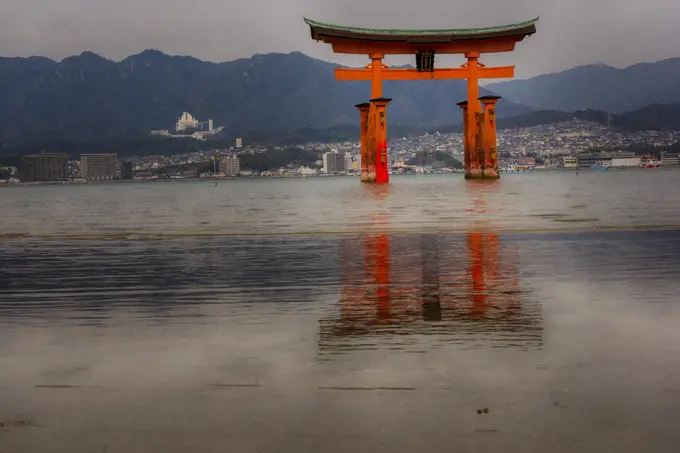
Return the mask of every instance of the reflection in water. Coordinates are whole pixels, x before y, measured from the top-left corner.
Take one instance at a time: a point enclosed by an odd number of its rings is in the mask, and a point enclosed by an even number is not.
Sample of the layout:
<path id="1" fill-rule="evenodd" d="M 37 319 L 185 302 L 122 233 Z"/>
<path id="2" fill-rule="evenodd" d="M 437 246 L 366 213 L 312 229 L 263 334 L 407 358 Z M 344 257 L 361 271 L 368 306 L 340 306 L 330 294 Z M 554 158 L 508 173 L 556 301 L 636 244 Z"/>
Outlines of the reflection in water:
<path id="1" fill-rule="evenodd" d="M 52 323 L 57 319 L 83 324 L 110 322 L 109 315 L 124 312 L 138 318 L 159 321 L 172 317 L 185 322 L 216 322 L 200 313 L 206 306 L 223 306 L 229 316 L 242 316 L 242 320 L 256 319 L 262 314 L 255 308 L 276 299 L 275 310 L 284 310 L 295 303 L 311 310 L 314 304 L 308 302 L 334 290 L 337 271 L 334 252 L 336 240 L 323 238 L 290 239 L 282 238 L 235 238 L 225 237 L 156 241 L 85 241 L 77 243 L 19 242 L 0 249 L 0 295 L 0 321 Z"/>
<path id="2" fill-rule="evenodd" d="M 441 343 L 459 343 L 471 347 L 483 346 L 528 348 L 541 346 L 542 324 L 539 304 L 521 291 L 518 284 L 519 264 L 517 245 L 503 247 L 498 233 L 472 231 L 462 241 L 461 236 L 436 234 L 410 235 L 368 234 L 341 241 L 340 317 L 321 320 L 320 351 L 334 353 L 357 349 L 375 349 L 377 340 L 371 341 L 371 337 L 380 336 L 394 348 L 417 352 L 417 335 L 439 335 Z M 488 202 L 498 190 L 498 181 L 474 181 L 466 188 L 472 195 L 473 205 L 470 211 L 478 215 L 489 212 Z M 390 221 L 390 214 L 378 202 L 375 214 L 368 219 L 373 227 L 380 225 L 377 230 L 383 229 Z M 379 201 L 388 200 L 391 186 L 367 187 L 367 194 Z"/>
<path id="3" fill-rule="evenodd" d="M 502 208 L 498 205 L 499 195 L 501 191 L 500 186 L 501 181 L 497 180 L 471 180 L 466 184 L 465 190 L 468 196 L 467 198 L 471 206 L 464 210 L 467 214 L 471 216 L 472 225 L 480 226 L 484 224 L 489 215 L 497 215 L 502 212 Z"/>
<path id="4" fill-rule="evenodd" d="M 442 321 L 441 308 L 440 283 L 439 254 L 438 251 L 438 235 L 423 235 L 421 239 L 421 249 L 431 252 L 422 254 L 422 296 L 423 318 L 426 321 Z"/>
<path id="5" fill-rule="evenodd" d="M 501 238 L 495 233 L 471 232 L 464 237 L 449 235 L 426 234 L 416 238 L 405 236 L 367 235 L 359 239 L 344 239 L 341 243 L 340 316 L 321 320 L 320 347 L 321 352 L 339 352 L 357 349 L 374 349 L 377 342 L 388 342 L 392 348 L 417 351 L 418 335 L 437 335 L 439 343 L 457 343 L 472 347 L 484 346 L 529 348 L 542 346 L 542 324 L 540 304 L 528 291 L 519 288 L 517 243 L 502 245 Z"/>

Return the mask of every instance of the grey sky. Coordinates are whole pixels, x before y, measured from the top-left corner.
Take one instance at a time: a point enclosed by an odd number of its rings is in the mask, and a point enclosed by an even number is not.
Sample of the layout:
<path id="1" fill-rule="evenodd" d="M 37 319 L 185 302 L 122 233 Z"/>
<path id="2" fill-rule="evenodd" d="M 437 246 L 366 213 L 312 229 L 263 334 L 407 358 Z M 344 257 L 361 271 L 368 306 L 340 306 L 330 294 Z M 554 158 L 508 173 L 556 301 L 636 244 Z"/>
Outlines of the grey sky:
<path id="1" fill-rule="evenodd" d="M 364 63 L 362 58 L 334 55 L 329 46 L 312 41 L 302 17 L 306 16 L 322 21 L 359 26 L 429 28 L 486 26 L 519 21 L 541 16 L 537 34 L 520 43 L 515 53 L 485 57 L 482 61 L 488 64 L 516 64 L 518 78 L 570 68 L 577 65 L 602 62 L 616 66 L 680 56 L 678 48 L 680 12 L 676 0 L 483 0 L 203 0 L 197 2 L 182 0 L 0 0 L 0 56 L 44 55 L 56 59 L 90 50 L 116 61 L 147 48 L 155 48 L 170 54 L 191 55 L 209 61 L 226 61 L 259 53 L 300 51 L 315 57 L 347 64 Z M 457 57 L 440 57 L 437 66 L 458 64 Z"/>

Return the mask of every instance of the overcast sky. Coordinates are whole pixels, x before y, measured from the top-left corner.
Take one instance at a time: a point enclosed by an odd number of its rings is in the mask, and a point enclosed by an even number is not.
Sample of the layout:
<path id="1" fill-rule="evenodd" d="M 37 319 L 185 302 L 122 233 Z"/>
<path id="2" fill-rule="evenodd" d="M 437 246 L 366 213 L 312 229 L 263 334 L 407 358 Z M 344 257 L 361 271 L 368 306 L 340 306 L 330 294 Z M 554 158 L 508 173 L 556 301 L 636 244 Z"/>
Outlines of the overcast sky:
<path id="1" fill-rule="evenodd" d="M 0 0 L 0 56 L 19 56 L 42 55 L 57 59 L 89 50 L 111 59 L 119 60 L 148 48 L 154 48 L 170 54 L 190 55 L 209 61 L 225 61 L 261 53 L 300 51 L 315 57 L 347 64 L 364 63 L 362 58 L 334 55 L 328 45 L 312 41 L 302 16 L 333 23 L 388 28 L 447 28 L 484 26 L 515 22 L 541 16 L 537 34 L 520 43 L 514 53 L 484 57 L 481 61 L 490 64 L 517 64 L 517 77 L 526 77 L 570 68 L 577 65 L 601 62 L 620 67 L 636 63 L 680 56 L 680 8 L 675 0 L 324 0 Z M 436 60 L 439 66 L 459 64 L 459 58 L 451 56 Z"/>

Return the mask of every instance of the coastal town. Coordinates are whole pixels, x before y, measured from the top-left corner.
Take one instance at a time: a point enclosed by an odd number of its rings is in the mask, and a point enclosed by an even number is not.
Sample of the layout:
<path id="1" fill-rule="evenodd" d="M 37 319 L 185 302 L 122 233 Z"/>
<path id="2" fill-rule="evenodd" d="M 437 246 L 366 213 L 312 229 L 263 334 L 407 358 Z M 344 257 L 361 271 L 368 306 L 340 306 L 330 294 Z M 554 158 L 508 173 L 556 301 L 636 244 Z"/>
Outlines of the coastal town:
<path id="1" fill-rule="evenodd" d="M 190 179 L 202 178 L 354 175 L 360 171 L 360 141 L 349 141 L 337 143 L 307 143 L 294 146 L 278 147 L 244 143 L 242 139 L 237 139 L 232 147 L 172 155 L 132 156 L 122 158 L 112 153 L 82 154 L 77 160 L 67 154 L 47 153 L 24 156 L 21 167 L 0 167 L 0 183 L 39 182 L 78 182 L 122 180 Z M 522 128 L 499 130 L 498 135 L 499 165 L 501 169 L 518 168 L 530 170 L 569 168 L 588 168 L 596 162 L 606 161 L 612 166 L 636 166 L 646 153 L 654 155 L 663 166 L 678 166 L 678 145 L 680 131 L 646 131 L 631 133 L 615 131 L 605 125 L 575 119 L 571 121 Z M 391 138 L 388 144 L 389 165 L 392 173 L 418 174 L 461 172 L 463 158 L 463 133 L 443 133 L 435 132 L 420 136 Z M 283 162 L 280 166 L 254 164 L 264 152 L 276 156 L 293 149 L 306 158 Z"/>

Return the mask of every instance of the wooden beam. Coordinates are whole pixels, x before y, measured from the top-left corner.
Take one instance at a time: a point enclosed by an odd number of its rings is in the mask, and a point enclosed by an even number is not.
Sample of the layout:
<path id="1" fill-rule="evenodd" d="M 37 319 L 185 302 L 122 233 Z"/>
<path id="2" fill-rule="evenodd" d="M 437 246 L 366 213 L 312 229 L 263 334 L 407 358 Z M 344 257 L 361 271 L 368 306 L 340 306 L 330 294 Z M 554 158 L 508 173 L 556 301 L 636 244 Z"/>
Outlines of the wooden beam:
<path id="1" fill-rule="evenodd" d="M 435 80 L 458 79 L 467 79 L 470 71 L 466 68 L 435 69 L 434 72 L 419 72 L 415 69 L 402 68 L 388 69 L 381 70 L 381 76 L 382 80 Z M 372 70 L 369 68 L 353 69 L 355 68 L 337 68 L 335 71 L 335 79 L 341 81 L 372 81 Z M 479 78 L 514 78 L 514 66 L 505 66 L 503 67 L 480 67 L 477 71 Z"/>
<path id="2" fill-rule="evenodd" d="M 429 43 L 417 44 L 394 42 L 382 42 L 338 39 L 332 42 L 332 48 L 335 53 L 351 54 L 369 54 L 373 53 L 390 54 L 401 54 L 405 55 L 414 54 L 419 51 L 426 50 L 434 51 L 438 54 L 462 54 L 471 52 L 488 53 L 492 53 L 513 51 L 517 42 L 522 40 L 518 38 L 505 38 L 500 40 L 479 40 L 463 41 L 451 43 Z"/>

